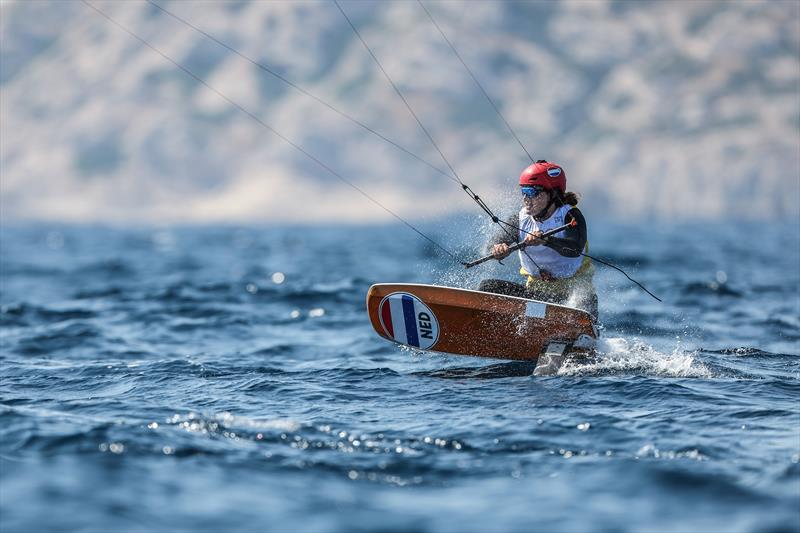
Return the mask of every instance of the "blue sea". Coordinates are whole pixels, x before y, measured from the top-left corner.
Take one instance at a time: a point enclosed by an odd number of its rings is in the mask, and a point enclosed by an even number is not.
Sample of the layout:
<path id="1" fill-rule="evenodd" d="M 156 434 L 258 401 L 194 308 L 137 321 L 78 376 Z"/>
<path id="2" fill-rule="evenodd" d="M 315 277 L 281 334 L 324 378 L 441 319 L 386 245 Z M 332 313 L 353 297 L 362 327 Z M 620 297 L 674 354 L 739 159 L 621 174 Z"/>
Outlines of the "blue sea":
<path id="1" fill-rule="evenodd" d="M 350 226 L 110 226 L 4 223 L 0 231 L 0 531 L 288 531 L 329 532 L 641 531 L 800 532 L 800 237 L 798 225 L 733 221 L 659 226 L 606 222 L 594 216 L 590 234 L 592 252 L 618 265 L 664 300 L 656 302 L 612 269 L 597 264 L 601 330 L 598 359 L 587 364 L 569 364 L 553 377 L 533 377 L 531 364 L 418 352 L 387 342 L 372 331 L 364 306 L 367 288 L 377 282 L 432 283 L 474 288 L 482 277 L 515 276 L 514 260 L 464 271 L 402 225 Z M 428 222 L 423 229 L 468 259 L 478 257 L 486 227 L 474 219 Z"/>

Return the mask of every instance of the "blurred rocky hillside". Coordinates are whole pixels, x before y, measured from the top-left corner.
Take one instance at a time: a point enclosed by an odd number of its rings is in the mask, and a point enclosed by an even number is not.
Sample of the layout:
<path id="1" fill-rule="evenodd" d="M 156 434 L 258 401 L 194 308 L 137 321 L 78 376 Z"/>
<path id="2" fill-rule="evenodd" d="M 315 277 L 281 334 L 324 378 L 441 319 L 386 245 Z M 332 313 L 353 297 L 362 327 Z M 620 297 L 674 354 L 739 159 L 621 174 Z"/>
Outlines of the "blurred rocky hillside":
<path id="1" fill-rule="evenodd" d="M 800 1 L 577 1 L 559 2 L 429 1 L 425 4 L 535 157 L 559 161 L 567 170 L 571 190 L 582 192 L 586 211 L 614 218 L 695 218 L 800 216 Z M 389 215 L 124 31 L 78 1 L 4 0 L 0 6 L 0 206 L 3 219 L 43 219 L 77 221 L 372 221 Z M 456 184 L 142 0 L 110 1 L 89 1 L 403 216 L 416 219 L 476 209 Z M 295 1 L 165 1 L 159 4 L 384 134 L 442 169 L 446 167 L 332 2 Z M 515 179 L 528 160 L 416 1 L 346 2 L 342 4 L 462 178 L 496 206 L 512 204 Z"/>

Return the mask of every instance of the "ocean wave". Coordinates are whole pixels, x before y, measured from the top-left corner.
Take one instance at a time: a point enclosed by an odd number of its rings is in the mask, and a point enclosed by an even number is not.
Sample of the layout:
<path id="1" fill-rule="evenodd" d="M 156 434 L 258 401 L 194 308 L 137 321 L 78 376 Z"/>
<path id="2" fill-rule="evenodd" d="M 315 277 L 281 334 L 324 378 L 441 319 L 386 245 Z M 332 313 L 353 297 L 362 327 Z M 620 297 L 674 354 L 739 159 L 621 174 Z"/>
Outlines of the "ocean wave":
<path id="1" fill-rule="evenodd" d="M 7 304 L 0 307 L 0 326 L 38 326 L 44 324 L 56 324 L 67 321 L 76 320 L 88 320 L 96 317 L 97 313 L 92 310 L 78 307 L 62 308 L 51 307 L 22 302 L 17 303 Z"/>
<path id="2" fill-rule="evenodd" d="M 61 322 L 54 326 L 48 327 L 43 331 L 22 337 L 13 348 L 14 352 L 29 356 L 40 355 L 51 355 L 55 353 L 81 348 L 95 348 L 104 337 L 103 332 L 96 326 L 89 323 L 78 321 L 69 321 L 65 323 Z"/>

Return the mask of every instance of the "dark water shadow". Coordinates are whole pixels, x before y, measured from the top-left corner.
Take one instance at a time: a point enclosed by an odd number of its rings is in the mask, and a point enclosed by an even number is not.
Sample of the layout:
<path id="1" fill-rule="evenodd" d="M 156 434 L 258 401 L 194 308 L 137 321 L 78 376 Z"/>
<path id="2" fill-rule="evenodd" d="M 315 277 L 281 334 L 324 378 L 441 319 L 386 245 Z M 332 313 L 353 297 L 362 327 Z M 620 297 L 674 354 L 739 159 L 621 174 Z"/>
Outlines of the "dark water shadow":
<path id="1" fill-rule="evenodd" d="M 412 375 L 445 379 L 496 379 L 514 377 L 531 377 L 535 368 L 537 362 L 525 361 L 514 361 L 479 367 L 456 367 L 432 370 L 413 372 Z"/>

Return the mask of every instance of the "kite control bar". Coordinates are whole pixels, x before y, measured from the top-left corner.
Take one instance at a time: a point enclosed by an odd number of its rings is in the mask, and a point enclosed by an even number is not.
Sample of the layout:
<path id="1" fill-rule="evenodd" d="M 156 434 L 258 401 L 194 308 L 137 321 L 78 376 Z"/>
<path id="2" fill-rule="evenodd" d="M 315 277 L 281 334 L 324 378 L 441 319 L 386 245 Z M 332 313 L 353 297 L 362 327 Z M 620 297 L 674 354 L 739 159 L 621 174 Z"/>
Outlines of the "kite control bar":
<path id="1" fill-rule="evenodd" d="M 539 238 L 542 239 L 564 230 L 570 227 L 573 227 L 577 225 L 577 220 L 572 220 L 571 222 L 562 226 L 544 232 Z M 470 268 L 495 258 L 494 254 L 486 256 L 471 262 L 464 264 L 465 268 Z M 522 241 L 508 247 L 508 251 L 511 252 L 523 249 L 529 246 Z"/>

